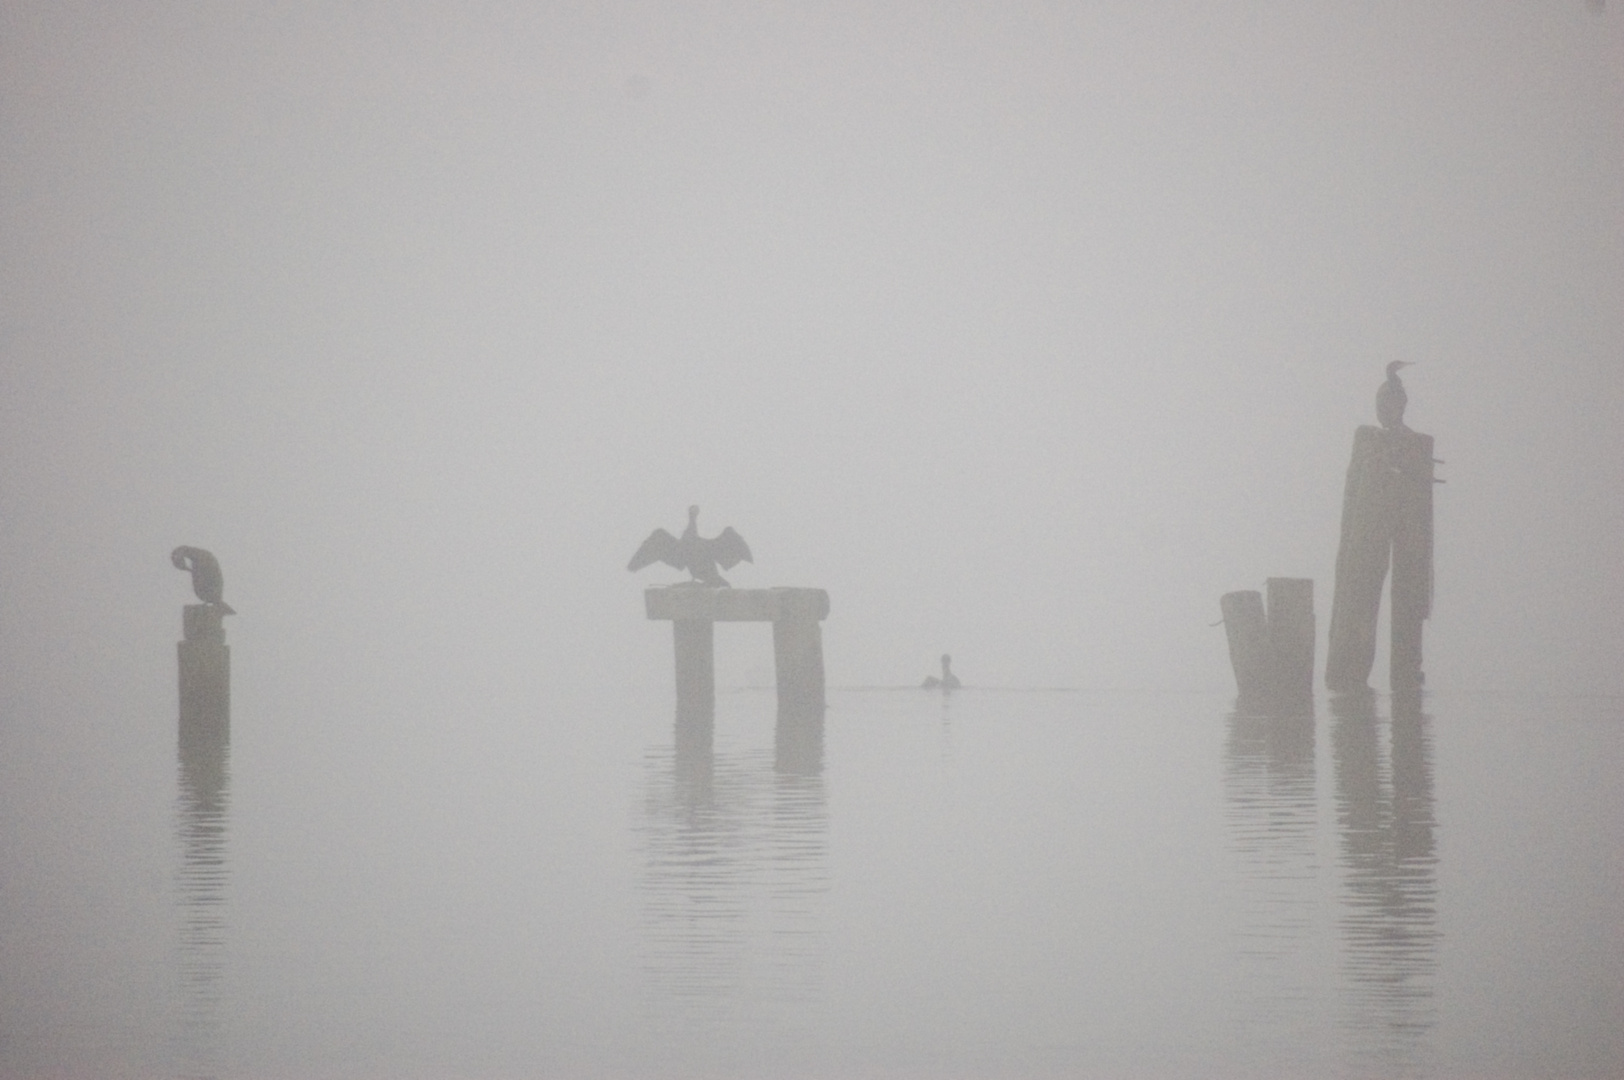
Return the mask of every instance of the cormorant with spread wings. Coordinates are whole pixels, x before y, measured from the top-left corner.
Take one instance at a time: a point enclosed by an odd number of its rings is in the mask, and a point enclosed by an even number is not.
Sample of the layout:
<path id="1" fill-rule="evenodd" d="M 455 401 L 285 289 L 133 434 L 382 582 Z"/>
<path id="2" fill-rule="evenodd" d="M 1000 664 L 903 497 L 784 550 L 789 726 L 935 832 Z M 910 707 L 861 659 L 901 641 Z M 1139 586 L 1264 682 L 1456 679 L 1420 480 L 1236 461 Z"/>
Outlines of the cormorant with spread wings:
<path id="1" fill-rule="evenodd" d="M 712 587 L 725 587 L 729 584 L 720 576 L 717 567 L 730 569 L 741 561 L 754 562 L 745 540 L 730 526 L 715 538 L 699 537 L 697 526 L 699 506 L 690 506 L 688 525 L 679 539 L 663 529 L 657 529 L 644 541 L 628 565 L 628 570 L 634 572 L 656 562 L 663 562 L 677 569 L 688 571 L 692 577 L 692 583 Z"/>

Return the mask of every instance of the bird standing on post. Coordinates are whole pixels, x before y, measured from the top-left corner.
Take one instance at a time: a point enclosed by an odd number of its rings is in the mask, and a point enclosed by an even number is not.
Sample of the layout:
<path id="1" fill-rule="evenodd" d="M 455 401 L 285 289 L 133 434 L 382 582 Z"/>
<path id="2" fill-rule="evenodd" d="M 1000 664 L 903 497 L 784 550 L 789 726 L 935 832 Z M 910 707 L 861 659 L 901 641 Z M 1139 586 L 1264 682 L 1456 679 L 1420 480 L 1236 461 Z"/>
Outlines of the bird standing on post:
<path id="1" fill-rule="evenodd" d="M 191 574 L 194 592 L 200 601 L 220 608 L 224 614 L 235 614 L 234 610 L 223 601 L 223 575 L 216 557 L 207 550 L 188 546 L 181 546 L 173 550 L 171 557 L 174 566 Z"/>
<path id="2" fill-rule="evenodd" d="M 1386 368 L 1386 379 L 1379 388 L 1376 397 L 1376 408 L 1378 420 L 1383 428 L 1392 430 L 1405 428 L 1403 417 L 1407 404 L 1407 394 L 1404 386 L 1398 375 L 1399 369 L 1406 366 L 1413 366 L 1411 362 L 1396 360 L 1389 363 Z"/>
<path id="3" fill-rule="evenodd" d="M 741 561 L 753 561 L 750 550 L 741 536 L 730 526 L 714 538 L 700 538 L 697 528 L 698 505 L 689 506 L 689 521 L 680 539 L 661 529 L 654 530 L 637 551 L 628 565 L 628 570 L 634 572 L 655 562 L 662 562 L 691 574 L 693 584 L 715 587 L 727 587 L 728 583 L 720 576 L 717 567 L 729 569 Z"/>

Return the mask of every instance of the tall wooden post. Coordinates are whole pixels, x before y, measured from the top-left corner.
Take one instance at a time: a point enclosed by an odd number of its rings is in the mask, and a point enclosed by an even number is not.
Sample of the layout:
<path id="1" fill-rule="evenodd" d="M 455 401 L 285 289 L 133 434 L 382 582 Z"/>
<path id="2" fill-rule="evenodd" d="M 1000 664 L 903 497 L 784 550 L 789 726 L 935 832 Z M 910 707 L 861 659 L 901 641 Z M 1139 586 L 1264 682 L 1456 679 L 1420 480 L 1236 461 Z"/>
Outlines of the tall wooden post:
<path id="1" fill-rule="evenodd" d="M 1392 429 L 1363 426 L 1357 429 L 1347 476 L 1329 637 L 1326 686 L 1336 692 L 1365 688 L 1373 666 L 1381 593 L 1390 560 L 1393 564 L 1391 681 L 1394 689 L 1410 689 L 1422 685 L 1422 624 L 1431 612 L 1433 550 L 1433 437 L 1404 428 Z"/>
<path id="2" fill-rule="evenodd" d="M 1392 606 L 1392 626 L 1390 638 L 1390 681 L 1393 690 L 1413 690 L 1423 686 L 1423 624 L 1430 615 L 1433 591 L 1433 533 L 1434 449 L 1432 436 L 1409 432 L 1412 438 L 1399 458 L 1397 513 L 1393 536 L 1391 600 Z"/>

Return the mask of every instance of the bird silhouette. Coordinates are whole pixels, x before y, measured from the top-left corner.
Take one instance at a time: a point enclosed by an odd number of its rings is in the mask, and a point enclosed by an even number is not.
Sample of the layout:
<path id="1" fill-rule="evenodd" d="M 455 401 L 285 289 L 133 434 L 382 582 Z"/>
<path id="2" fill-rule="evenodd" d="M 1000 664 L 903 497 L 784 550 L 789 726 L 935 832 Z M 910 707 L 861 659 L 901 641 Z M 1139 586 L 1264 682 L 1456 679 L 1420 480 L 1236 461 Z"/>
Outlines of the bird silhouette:
<path id="1" fill-rule="evenodd" d="M 727 587 L 728 583 L 720 576 L 717 567 L 730 569 L 741 561 L 754 562 L 745 540 L 730 526 L 715 538 L 704 538 L 698 535 L 697 519 L 699 506 L 689 506 L 689 521 L 680 538 L 674 537 L 664 529 L 655 529 L 639 548 L 628 564 L 628 570 L 634 572 L 656 562 L 663 562 L 677 569 L 689 571 L 692 583 L 712 587 Z"/>
<path id="2" fill-rule="evenodd" d="M 1405 429 L 1403 417 L 1407 404 L 1407 393 L 1398 374 L 1399 369 L 1406 366 L 1412 366 L 1411 362 L 1396 360 L 1389 363 L 1386 368 L 1386 379 L 1379 388 L 1376 397 L 1376 409 L 1379 422 L 1386 429 Z"/>
<path id="3" fill-rule="evenodd" d="M 182 546 L 174 549 L 171 555 L 172 564 L 179 569 L 187 571 L 191 574 L 193 588 L 197 598 L 206 603 L 221 608 L 224 614 L 235 614 L 234 610 L 223 601 L 223 575 L 216 557 L 207 550 L 188 546 Z"/>
<path id="4" fill-rule="evenodd" d="M 929 676 L 921 683 L 922 688 L 939 688 L 945 691 L 960 688 L 962 684 L 958 678 L 951 670 L 951 656 L 944 653 L 941 657 L 942 674 L 940 678 L 936 676 Z"/>

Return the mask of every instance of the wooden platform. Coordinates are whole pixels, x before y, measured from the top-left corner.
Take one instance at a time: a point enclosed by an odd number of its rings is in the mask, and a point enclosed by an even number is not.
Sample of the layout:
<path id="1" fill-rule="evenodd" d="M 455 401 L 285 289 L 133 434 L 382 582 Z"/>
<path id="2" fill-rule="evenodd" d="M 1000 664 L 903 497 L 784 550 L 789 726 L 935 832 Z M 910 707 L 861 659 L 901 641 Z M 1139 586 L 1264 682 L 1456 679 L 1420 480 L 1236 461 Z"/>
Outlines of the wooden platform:
<path id="1" fill-rule="evenodd" d="M 715 588 L 685 585 L 650 587 L 645 592 L 645 602 L 648 618 L 652 620 L 756 621 L 775 622 L 785 619 L 809 619 L 815 622 L 826 618 L 830 609 L 828 594 L 824 589 L 787 587 L 760 589 Z"/>

